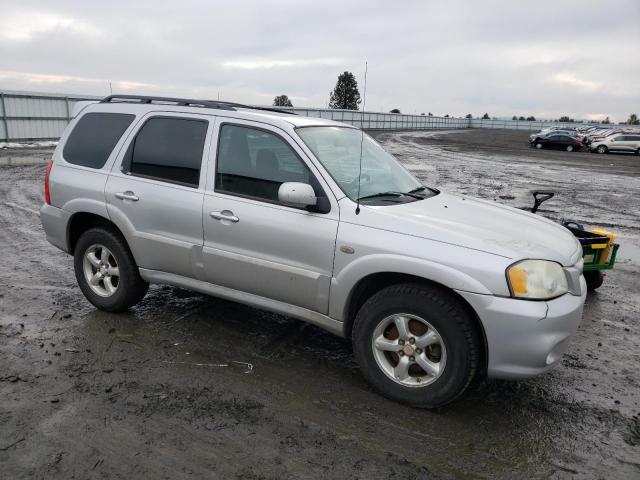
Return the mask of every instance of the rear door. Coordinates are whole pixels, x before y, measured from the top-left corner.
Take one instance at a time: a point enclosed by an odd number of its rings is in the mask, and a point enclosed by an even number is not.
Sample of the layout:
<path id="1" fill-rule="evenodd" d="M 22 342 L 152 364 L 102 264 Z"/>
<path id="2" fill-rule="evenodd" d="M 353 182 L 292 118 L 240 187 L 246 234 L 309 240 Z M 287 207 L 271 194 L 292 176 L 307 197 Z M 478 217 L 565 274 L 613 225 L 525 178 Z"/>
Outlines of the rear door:
<path id="1" fill-rule="evenodd" d="M 337 201 L 313 165 L 305 159 L 305 155 L 286 132 L 262 123 L 230 119 L 222 121 L 217 131 L 217 152 L 214 170 L 210 173 L 203 207 L 204 241 L 203 255 L 207 279 L 211 283 L 327 314 L 339 215 Z M 317 196 L 327 202 L 329 211 L 323 213 L 283 205 L 278 199 L 278 188 L 284 182 L 299 182 L 312 184 Z"/>
<path id="2" fill-rule="evenodd" d="M 623 135 L 620 144 L 620 151 L 629 152 L 631 152 L 635 151 L 633 137 L 632 135 Z"/>
<path id="3" fill-rule="evenodd" d="M 197 277 L 196 267 L 200 258 L 199 252 L 203 242 L 202 217 L 202 204 L 206 173 L 202 167 L 207 165 L 203 160 L 207 151 L 213 117 L 175 113 L 153 113 L 143 118 L 138 127 L 130 136 L 107 182 L 105 193 L 110 217 L 125 234 L 139 267 L 190 277 Z"/>

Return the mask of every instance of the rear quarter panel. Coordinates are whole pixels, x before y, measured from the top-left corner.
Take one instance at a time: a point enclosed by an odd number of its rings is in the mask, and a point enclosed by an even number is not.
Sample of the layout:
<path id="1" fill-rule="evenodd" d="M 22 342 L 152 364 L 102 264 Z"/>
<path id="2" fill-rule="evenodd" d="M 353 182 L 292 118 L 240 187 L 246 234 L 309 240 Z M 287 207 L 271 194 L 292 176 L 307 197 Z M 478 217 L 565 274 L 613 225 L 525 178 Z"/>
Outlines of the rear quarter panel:
<path id="1" fill-rule="evenodd" d="M 111 112 L 114 110 L 94 103 L 83 110 L 81 115 L 73 119 L 64 132 L 53 155 L 53 166 L 51 170 L 49 182 L 52 205 L 63 210 L 68 213 L 67 222 L 72 218 L 73 214 L 82 212 L 95 214 L 105 218 L 109 218 L 106 206 L 105 189 L 106 182 L 113 164 L 129 133 L 137 124 L 139 117 L 135 118 L 116 144 L 104 165 L 100 169 L 86 167 L 69 163 L 64 156 L 64 148 L 71 132 L 77 123 L 85 113 L 104 111 Z M 127 112 L 135 115 L 137 112 Z"/>

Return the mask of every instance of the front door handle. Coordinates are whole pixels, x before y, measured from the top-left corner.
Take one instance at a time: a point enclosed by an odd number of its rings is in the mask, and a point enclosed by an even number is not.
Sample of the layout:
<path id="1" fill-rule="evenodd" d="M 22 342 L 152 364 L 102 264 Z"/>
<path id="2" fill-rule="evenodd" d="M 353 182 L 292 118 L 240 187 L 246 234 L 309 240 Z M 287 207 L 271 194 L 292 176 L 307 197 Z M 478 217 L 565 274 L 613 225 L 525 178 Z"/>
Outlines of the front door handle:
<path id="1" fill-rule="evenodd" d="M 119 199 L 125 200 L 138 201 L 139 197 L 135 195 L 135 193 L 131 191 L 124 191 L 126 192 L 122 192 L 114 193 L 114 196 Z"/>
<path id="2" fill-rule="evenodd" d="M 219 212 L 215 211 L 210 212 L 210 216 L 215 219 L 217 220 L 226 221 L 230 222 L 235 223 L 239 222 L 239 218 L 233 214 L 234 213 L 228 210 L 224 210 Z"/>

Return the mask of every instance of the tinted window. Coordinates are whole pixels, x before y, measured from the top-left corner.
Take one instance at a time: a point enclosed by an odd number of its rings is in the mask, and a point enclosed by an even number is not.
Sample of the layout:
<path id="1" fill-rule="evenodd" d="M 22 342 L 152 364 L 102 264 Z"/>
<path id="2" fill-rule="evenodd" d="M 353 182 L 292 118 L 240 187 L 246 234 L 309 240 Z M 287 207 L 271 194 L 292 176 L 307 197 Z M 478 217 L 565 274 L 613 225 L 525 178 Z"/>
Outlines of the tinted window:
<path id="1" fill-rule="evenodd" d="M 265 199 L 271 201 L 278 201 L 278 191 L 281 184 L 285 182 L 299 182 L 311 184 L 313 179 L 309 171 L 288 144 L 278 136 L 262 130 L 232 125 L 223 125 L 221 129 L 216 167 L 215 190 Z"/>
<path id="2" fill-rule="evenodd" d="M 614 141 L 623 141 L 624 139 L 624 137 L 622 136 L 618 136 L 614 138 Z"/>
<path id="3" fill-rule="evenodd" d="M 69 163 L 98 169 L 103 167 L 116 144 L 136 116 L 131 114 L 109 113 L 88 113 L 80 118 L 70 135 L 63 150 L 63 157 Z"/>
<path id="4" fill-rule="evenodd" d="M 201 120 L 162 117 L 149 119 L 143 126 L 136 137 L 130 148 L 130 162 L 128 170 L 132 174 L 195 187 L 198 187 L 204 145 L 208 122 Z"/>

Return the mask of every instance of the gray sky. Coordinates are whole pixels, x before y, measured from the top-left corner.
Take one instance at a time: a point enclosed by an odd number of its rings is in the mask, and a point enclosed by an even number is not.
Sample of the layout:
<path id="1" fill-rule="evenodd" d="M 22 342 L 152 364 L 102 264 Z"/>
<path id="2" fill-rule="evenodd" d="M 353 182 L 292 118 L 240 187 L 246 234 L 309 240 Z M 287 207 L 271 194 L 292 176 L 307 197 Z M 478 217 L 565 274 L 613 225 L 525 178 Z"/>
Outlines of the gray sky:
<path id="1" fill-rule="evenodd" d="M 640 113 L 640 0 L 483 1 L 271 1 L 159 1 L 111 0 L 107 2 L 2 0 L 0 19 L 0 89 L 108 95 L 110 79 L 115 93 L 163 94 L 215 99 L 219 92 L 222 99 L 249 103 L 270 104 L 276 94 L 288 94 L 296 106 L 325 106 L 338 74 L 347 69 L 356 74 L 362 94 L 365 58 L 368 62 L 367 110 L 387 111 L 399 107 L 403 113 L 466 114 L 500 116 L 521 115 L 552 119 L 564 114 L 583 119 L 601 119 L 608 115 L 615 121 L 626 120 L 630 112 Z"/>

